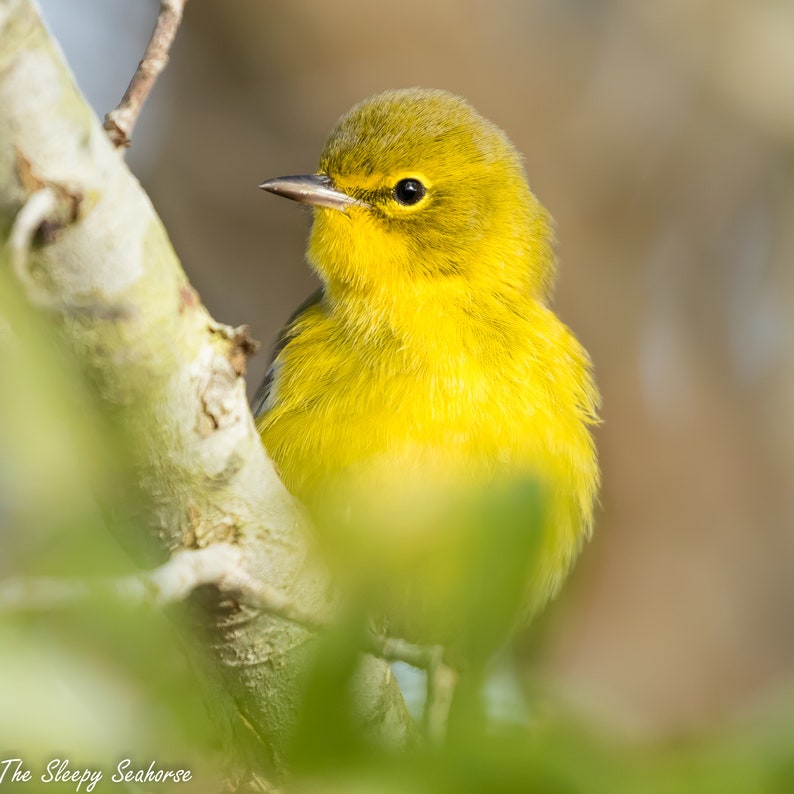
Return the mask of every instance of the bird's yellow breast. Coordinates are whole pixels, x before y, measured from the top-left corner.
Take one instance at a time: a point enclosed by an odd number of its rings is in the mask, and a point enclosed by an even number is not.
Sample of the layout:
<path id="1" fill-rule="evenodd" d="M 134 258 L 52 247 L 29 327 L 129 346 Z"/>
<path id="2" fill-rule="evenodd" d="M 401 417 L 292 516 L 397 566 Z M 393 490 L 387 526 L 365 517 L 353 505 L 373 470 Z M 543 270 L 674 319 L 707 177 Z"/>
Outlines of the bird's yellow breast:
<path id="1" fill-rule="evenodd" d="M 362 333 L 344 310 L 335 311 L 329 301 L 312 307 L 295 321 L 293 337 L 277 358 L 269 408 L 257 421 L 266 449 L 279 467 L 286 486 L 315 510 L 329 489 L 352 481 L 387 504 L 397 503 L 420 485 L 424 488 L 483 487 L 494 480 L 533 477 L 547 487 L 549 532 L 536 589 L 541 602 L 556 589 L 584 536 L 589 533 L 598 472 L 588 425 L 593 421 L 595 395 L 586 355 L 567 328 L 544 306 L 526 297 L 520 306 L 493 305 L 484 315 L 447 292 L 433 300 L 424 295 L 402 302 L 404 314 Z"/>

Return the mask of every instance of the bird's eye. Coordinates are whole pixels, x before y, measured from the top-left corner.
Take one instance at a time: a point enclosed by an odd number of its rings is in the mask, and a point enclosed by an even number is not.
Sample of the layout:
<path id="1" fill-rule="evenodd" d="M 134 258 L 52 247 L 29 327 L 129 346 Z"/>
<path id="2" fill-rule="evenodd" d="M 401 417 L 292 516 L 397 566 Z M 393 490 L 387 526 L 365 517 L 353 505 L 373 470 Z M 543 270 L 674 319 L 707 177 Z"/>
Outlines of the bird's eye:
<path id="1" fill-rule="evenodd" d="M 396 201 L 407 206 L 413 205 L 419 202 L 424 196 L 426 192 L 426 188 L 419 180 L 411 178 L 408 178 L 398 181 L 393 190 L 393 195 Z"/>

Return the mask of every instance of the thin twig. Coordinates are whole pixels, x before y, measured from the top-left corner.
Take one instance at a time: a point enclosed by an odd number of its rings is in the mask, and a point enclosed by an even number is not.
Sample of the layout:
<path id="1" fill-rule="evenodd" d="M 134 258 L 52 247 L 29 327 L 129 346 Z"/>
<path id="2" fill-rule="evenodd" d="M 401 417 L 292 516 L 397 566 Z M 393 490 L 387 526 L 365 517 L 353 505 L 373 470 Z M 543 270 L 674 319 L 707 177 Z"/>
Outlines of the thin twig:
<path id="1" fill-rule="evenodd" d="M 458 679 L 458 672 L 445 662 L 445 648 L 440 645 L 423 646 L 411 643 L 403 639 L 371 634 L 368 651 L 388 661 L 401 661 L 426 672 L 426 696 L 424 705 L 423 726 L 425 734 L 432 741 L 441 742 L 445 737 L 449 714 Z"/>
<path id="2" fill-rule="evenodd" d="M 161 0 L 160 11 L 145 53 L 119 105 L 105 116 L 104 126 L 116 148 L 129 147 L 133 128 L 143 105 L 157 79 L 169 61 L 169 52 L 181 22 L 186 0 Z"/>
<path id="3" fill-rule="evenodd" d="M 147 603 L 164 606 L 182 601 L 200 586 L 213 585 L 223 592 L 236 594 L 249 605 L 273 615 L 315 630 L 326 627 L 330 621 L 302 611 L 288 598 L 270 586 L 256 581 L 245 572 L 240 548 L 232 544 L 217 543 L 202 549 L 185 549 L 175 552 L 169 560 L 161 566 L 145 573 L 114 579 L 64 579 L 44 577 L 20 577 L 0 582 L 0 612 L 37 611 L 67 607 L 84 601 L 99 593 L 130 606 Z"/>
<path id="4" fill-rule="evenodd" d="M 443 651 L 434 656 L 427 670 L 427 698 L 424 711 L 424 728 L 427 736 L 433 741 L 440 742 L 444 740 L 448 724 L 450 711 L 459 676 L 458 672 L 443 662 Z"/>
<path id="5" fill-rule="evenodd" d="M 443 647 L 435 645 L 428 646 L 415 644 L 400 638 L 387 636 L 375 633 L 370 633 L 367 650 L 376 655 L 388 661 L 401 661 L 419 669 L 430 670 L 433 666 L 439 654 L 443 655 Z"/>
<path id="6" fill-rule="evenodd" d="M 278 590 L 252 577 L 245 569 L 243 551 L 235 544 L 215 543 L 205 548 L 179 550 L 162 566 L 142 574 L 116 579 L 102 579 L 91 582 L 81 579 L 72 580 L 42 577 L 21 577 L 0 582 L 0 613 L 36 611 L 69 607 L 101 595 L 131 606 L 147 603 L 163 606 L 182 601 L 199 586 L 213 585 L 223 592 L 234 595 L 250 606 L 315 632 L 330 628 L 333 616 L 308 612 Z M 432 671 L 440 666 L 443 650 L 440 646 L 420 646 L 398 638 L 382 636 L 373 632 L 368 637 L 366 650 L 389 661 L 403 661 L 415 667 Z"/>
<path id="7" fill-rule="evenodd" d="M 204 549 L 179 551 L 160 567 L 142 574 L 114 579 L 66 579 L 50 577 L 17 577 L 0 582 L 0 612 L 42 611 L 69 607 L 101 595 L 131 606 L 147 603 L 163 605 L 183 600 L 198 586 L 218 583 L 231 564 L 237 564 L 239 557 L 234 547 L 222 543 Z"/>

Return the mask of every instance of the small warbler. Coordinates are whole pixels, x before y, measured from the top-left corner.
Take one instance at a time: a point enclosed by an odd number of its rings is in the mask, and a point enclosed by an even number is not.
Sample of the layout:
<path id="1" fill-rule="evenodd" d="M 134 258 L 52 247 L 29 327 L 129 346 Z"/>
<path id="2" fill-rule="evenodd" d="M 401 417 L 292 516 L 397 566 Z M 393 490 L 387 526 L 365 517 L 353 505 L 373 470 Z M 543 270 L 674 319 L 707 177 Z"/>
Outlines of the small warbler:
<path id="1" fill-rule="evenodd" d="M 321 531 L 328 518 L 322 512 L 352 486 L 387 514 L 425 488 L 488 488 L 496 481 L 531 477 L 543 486 L 547 530 L 527 589 L 533 611 L 554 594 L 591 527 L 599 474 L 591 427 L 596 420 L 598 397 L 586 351 L 547 305 L 555 270 L 550 217 L 528 188 L 520 156 L 505 134 L 458 97 L 441 90 L 390 90 L 363 101 L 342 117 L 327 140 L 316 174 L 270 179 L 260 188 L 311 206 L 314 212 L 307 257 L 324 284 L 290 318 L 275 348 L 272 363 L 254 400 L 258 431 L 287 488 L 310 508 Z"/>

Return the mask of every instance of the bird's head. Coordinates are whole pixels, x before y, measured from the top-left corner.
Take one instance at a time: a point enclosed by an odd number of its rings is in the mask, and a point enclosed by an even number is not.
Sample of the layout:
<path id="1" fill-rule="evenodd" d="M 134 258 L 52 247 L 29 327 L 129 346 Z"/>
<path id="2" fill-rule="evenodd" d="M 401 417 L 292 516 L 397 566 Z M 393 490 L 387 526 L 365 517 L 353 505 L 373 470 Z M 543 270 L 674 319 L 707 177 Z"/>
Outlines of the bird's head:
<path id="1" fill-rule="evenodd" d="M 418 282 L 462 278 L 497 292 L 510 287 L 542 298 L 554 275 L 550 219 L 527 185 L 521 158 L 505 134 L 460 98 L 442 90 L 406 89 L 388 91 L 364 100 L 342 117 L 326 142 L 316 175 L 277 178 L 261 184 L 261 188 L 315 207 L 315 215 L 308 251 L 309 260 L 329 286 L 370 293 L 374 290 L 394 292 Z"/>

